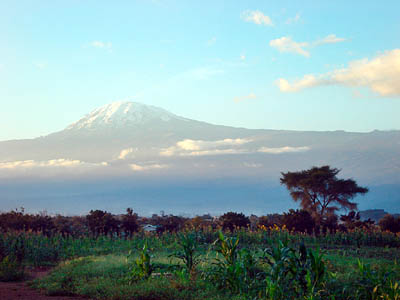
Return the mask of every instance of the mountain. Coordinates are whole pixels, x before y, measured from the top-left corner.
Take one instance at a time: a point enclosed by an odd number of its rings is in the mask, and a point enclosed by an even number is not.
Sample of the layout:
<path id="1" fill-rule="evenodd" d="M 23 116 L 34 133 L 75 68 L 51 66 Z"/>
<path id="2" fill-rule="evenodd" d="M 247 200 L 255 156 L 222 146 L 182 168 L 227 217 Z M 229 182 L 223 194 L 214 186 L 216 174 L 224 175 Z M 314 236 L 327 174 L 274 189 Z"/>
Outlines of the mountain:
<path id="1" fill-rule="evenodd" d="M 170 122 L 173 120 L 186 120 L 157 107 L 131 102 L 125 102 L 121 101 L 119 102 L 115 102 L 96 109 L 92 112 L 78 121 L 72 124 L 65 129 L 68 131 L 91 130 L 93 131 L 100 130 L 107 128 L 112 128 L 120 130 L 129 127 L 133 128 L 139 125 L 148 125 L 152 123 L 163 122 Z"/>
<path id="2" fill-rule="evenodd" d="M 377 224 L 386 214 L 390 214 L 389 213 L 382 209 L 371 209 L 367 210 L 358 212 L 360 213 L 360 218 L 363 222 L 364 221 L 369 219 L 372 220 Z M 400 214 L 393 214 L 394 217 L 400 217 Z"/>
<path id="3" fill-rule="evenodd" d="M 64 130 L 34 139 L 4 141 L 0 143 L 0 195 L 3 189 L 4 209 L 24 206 L 38 209 L 43 206 L 66 210 L 65 202 L 74 200 L 81 205 L 89 203 L 102 207 L 114 197 L 114 208 L 134 202 L 139 206 L 150 205 L 152 210 L 171 208 L 183 212 L 201 208 L 206 212 L 248 209 L 254 211 L 269 209 L 280 211 L 293 205 L 285 190 L 279 186 L 280 172 L 300 170 L 316 165 L 329 165 L 342 169 L 340 176 L 354 178 L 359 183 L 370 187 L 371 192 L 359 202 L 364 209 L 383 208 L 392 212 L 400 212 L 400 131 L 376 131 L 365 133 L 338 131 L 323 132 L 317 131 L 297 131 L 238 128 L 211 124 L 181 117 L 160 108 L 133 102 L 116 102 L 96 109 L 76 122 L 68 126 Z M 242 199 L 251 199 L 249 207 L 241 203 Z M 52 189 L 48 184 L 58 185 L 58 190 Z M 49 200 L 40 204 L 39 197 Z M 27 185 L 34 190 L 27 194 Z M 128 198 L 135 193 L 135 201 Z M 62 199 L 62 205 L 54 199 Z"/>

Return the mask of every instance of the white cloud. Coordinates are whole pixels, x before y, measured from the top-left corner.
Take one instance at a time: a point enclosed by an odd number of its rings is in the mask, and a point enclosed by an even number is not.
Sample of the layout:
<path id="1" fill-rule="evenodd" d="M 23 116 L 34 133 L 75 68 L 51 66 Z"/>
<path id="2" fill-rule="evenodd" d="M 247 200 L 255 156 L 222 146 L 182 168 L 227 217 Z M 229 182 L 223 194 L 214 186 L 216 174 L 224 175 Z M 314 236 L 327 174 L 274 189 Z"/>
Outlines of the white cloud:
<path id="1" fill-rule="evenodd" d="M 230 148 L 228 149 L 220 149 L 206 150 L 196 151 L 186 152 L 179 154 L 182 156 L 199 156 L 218 155 L 237 154 L 249 153 L 248 152 L 247 150 L 238 149 L 234 149 Z"/>
<path id="2" fill-rule="evenodd" d="M 158 164 L 139 165 L 137 165 L 139 164 L 130 164 L 129 167 L 134 171 L 147 171 L 157 169 L 161 169 L 168 168 L 168 165 Z"/>
<path id="3" fill-rule="evenodd" d="M 239 102 L 245 101 L 247 100 L 256 99 L 257 97 L 254 93 L 250 93 L 250 94 L 245 96 L 237 97 L 234 98 L 234 102 L 238 103 Z"/>
<path id="4" fill-rule="evenodd" d="M 90 43 L 90 46 L 97 48 L 102 48 L 110 50 L 112 49 L 112 43 L 110 42 L 94 41 Z"/>
<path id="5" fill-rule="evenodd" d="M 79 160 L 59 159 L 53 159 L 55 160 L 40 161 L 30 160 L 18 161 L 4 162 L 0 163 L 0 169 L 25 169 L 49 167 L 69 167 L 90 166 L 105 166 L 109 165 L 105 162 L 97 163 L 92 163 L 84 162 Z"/>
<path id="6" fill-rule="evenodd" d="M 326 44 L 333 44 L 346 41 L 346 39 L 344 38 L 340 38 L 335 35 L 335 34 L 331 34 L 320 40 L 316 40 L 314 43 L 314 47 L 315 46 Z"/>
<path id="7" fill-rule="evenodd" d="M 132 148 L 126 148 L 128 149 L 124 149 L 120 152 L 120 156 L 119 154 L 118 159 L 122 160 L 128 158 L 126 157 L 131 156 L 130 154 L 135 150 Z"/>
<path id="8" fill-rule="evenodd" d="M 198 156 L 221 155 L 243 154 L 260 153 L 276 154 L 294 152 L 301 152 L 310 150 L 310 147 L 292 147 L 288 146 L 275 148 L 262 147 L 255 150 L 251 150 L 241 147 L 244 145 L 253 141 L 252 139 L 227 139 L 214 141 L 192 140 L 188 139 L 177 142 L 174 146 L 164 149 L 160 153 L 161 156 Z"/>
<path id="9" fill-rule="evenodd" d="M 303 89 L 318 86 L 330 85 L 334 84 L 355 87 L 366 87 L 375 93 L 381 96 L 389 96 L 396 97 L 400 96 L 400 49 L 395 49 L 390 51 L 387 51 L 370 60 L 364 59 L 350 62 L 347 68 L 338 69 L 328 73 L 317 76 L 313 75 L 306 75 L 301 79 L 291 83 L 285 79 L 278 79 L 278 85 L 281 91 L 286 92 L 294 92 Z"/>
<path id="10" fill-rule="evenodd" d="M 240 59 L 243 60 L 247 59 L 246 58 L 246 57 L 243 53 L 241 56 L 240 54 Z"/>
<path id="11" fill-rule="evenodd" d="M 299 42 L 301 43 L 296 42 L 289 37 L 282 37 L 274 40 L 271 40 L 269 44 L 271 47 L 275 48 L 280 52 L 296 53 L 302 55 L 306 57 L 310 56 L 309 52 L 304 49 L 310 45 L 306 42 Z"/>
<path id="12" fill-rule="evenodd" d="M 324 38 L 310 43 L 308 42 L 298 42 L 294 41 L 291 37 L 287 36 L 276 39 L 270 41 L 269 45 L 274 48 L 276 48 L 279 52 L 284 53 L 295 53 L 306 57 L 310 57 L 310 53 L 307 49 L 315 47 L 326 44 L 333 44 L 345 41 L 347 39 L 338 37 L 334 34 L 330 34 Z"/>
<path id="13" fill-rule="evenodd" d="M 186 139 L 177 143 L 178 147 L 184 150 L 200 150 L 217 148 L 223 146 L 242 145 L 251 141 L 252 140 L 246 139 L 242 139 L 238 138 L 236 139 L 227 139 L 214 141 L 210 141 L 196 140 Z"/>
<path id="14" fill-rule="evenodd" d="M 277 84 L 279 88 L 282 92 L 295 92 L 308 87 L 311 87 L 319 85 L 322 79 L 321 78 L 317 78 L 313 75 L 305 75 L 302 79 L 294 81 L 293 83 L 289 83 L 287 80 L 282 78 L 278 79 Z"/>
<path id="15" fill-rule="evenodd" d="M 243 151 L 231 147 L 235 147 L 251 142 L 250 139 L 239 139 L 228 139 L 213 141 L 195 140 L 187 139 L 177 142 L 176 145 L 162 150 L 160 153 L 161 156 L 172 156 L 176 155 L 183 156 L 194 156 L 207 155 L 230 154 L 243 153 Z"/>
<path id="16" fill-rule="evenodd" d="M 273 26 L 273 24 L 271 19 L 269 16 L 265 15 L 260 11 L 258 10 L 250 11 L 252 10 L 247 10 L 243 12 L 242 11 L 241 18 L 247 22 L 251 22 L 256 24 L 258 25 Z"/>
<path id="17" fill-rule="evenodd" d="M 300 13 L 296 13 L 295 17 L 291 18 L 289 18 L 286 20 L 286 24 L 291 24 L 299 22 L 301 18 L 301 14 Z"/>
<path id="18" fill-rule="evenodd" d="M 310 150 L 310 147 L 305 146 L 301 147 L 296 147 L 284 146 L 286 147 L 271 148 L 265 147 L 260 147 L 262 148 L 258 149 L 258 152 L 264 153 L 275 154 L 289 153 L 296 152 L 304 152 Z"/>

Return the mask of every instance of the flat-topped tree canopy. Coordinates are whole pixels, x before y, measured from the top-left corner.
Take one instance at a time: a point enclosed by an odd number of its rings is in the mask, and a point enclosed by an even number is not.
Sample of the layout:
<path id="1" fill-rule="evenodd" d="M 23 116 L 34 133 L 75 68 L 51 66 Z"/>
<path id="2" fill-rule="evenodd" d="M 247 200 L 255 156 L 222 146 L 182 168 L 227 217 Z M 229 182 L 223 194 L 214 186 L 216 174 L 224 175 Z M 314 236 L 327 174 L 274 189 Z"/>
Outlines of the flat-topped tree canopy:
<path id="1" fill-rule="evenodd" d="M 287 187 L 293 200 L 297 202 L 299 201 L 302 208 L 307 210 L 319 221 L 341 209 L 348 209 L 352 210 L 357 209 L 357 203 L 349 201 L 354 198 L 357 194 L 364 194 L 368 192 L 368 188 L 358 186 L 356 182 L 352 179 L 340 179 L 336 176 L 341 170 L 329 166 L 315 167 L 315 166 L 310 169 L 294 172 L 281 173 L 280 183 Z"/>

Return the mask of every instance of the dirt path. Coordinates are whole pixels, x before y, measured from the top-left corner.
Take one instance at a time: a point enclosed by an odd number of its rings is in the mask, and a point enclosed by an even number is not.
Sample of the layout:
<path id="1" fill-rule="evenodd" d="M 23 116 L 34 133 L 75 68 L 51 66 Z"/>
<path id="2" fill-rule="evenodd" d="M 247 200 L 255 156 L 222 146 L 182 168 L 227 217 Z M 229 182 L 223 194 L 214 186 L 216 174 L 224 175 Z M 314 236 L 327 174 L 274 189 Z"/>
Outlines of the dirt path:
<path id="1" fill-rule="evenodd" d="M 52 296 L 47 296 L 43 294 L 38 291 L 33 289 L 28 286 L 26 280 L 21 282 L 0 282 L 0 300 L 12 300 L 16 299 L 23 300 L 79 300 L 83 299 L 88 300 L 88 298 L 76 297 Z M 28 272 L 29 280 L 45 276 L 49 273 L 50 269 L 37 269 Z"/>

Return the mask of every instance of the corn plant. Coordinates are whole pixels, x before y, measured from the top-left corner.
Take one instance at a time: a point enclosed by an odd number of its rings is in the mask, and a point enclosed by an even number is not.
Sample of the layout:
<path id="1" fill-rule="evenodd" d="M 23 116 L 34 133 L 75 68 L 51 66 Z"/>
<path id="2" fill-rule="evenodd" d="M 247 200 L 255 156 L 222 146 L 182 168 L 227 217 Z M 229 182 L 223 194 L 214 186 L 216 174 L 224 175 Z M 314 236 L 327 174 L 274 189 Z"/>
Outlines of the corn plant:
<path id="1" fill-rule="evenodd" d="M 267 263 L 269 267 L 269 271 L 266 278 L 266 289 L 265 293 L 267 298 L 273 300 L 278 299 L 282 299 L 286 293 L 287 296 L 289 292 L 289 288 L 292 288 L 291 282 L 293 279 L 290 275 L 292 265 L 293 249 L 287 246 L 287 243 L 284 243 L 280 240 L 277 245 L 264 250 L 263 260 Z"/>
<path id="2" fill-rule="evenodd" d="M 323 285 L 324 281 L 324 277 L 326 273 L 326 268 L 325 263 L 323 259 L 324 254 L 320 252 L 319 248 L 315 249 L 317 250 L 308 249 L 307 254 L 307 266 L 308 268 L 306 277 L 307 283 L 307 292 L 313 295 Z"/>
<path id="3" fill-rule="evenodd" d="M 384 300 L 400 300 L 400 286 L 399 282 L 396 282 L 390 281 L 390 285 L 388 287 L 382 294 L 381 298 Z"/>
<path id="4" fill-rule="evenodd" d="M 192 274 L 195 270 L 196 267 L 201 261 L 200 255 L 198 251 L 198 245 L 197 238 L 196 234 L 192 232 L 193 233 L 179 234 L 178 237 L 178 243 L 179 249 L 174 252 L 171 256 L 182 260 L 185 266 L 187 274 Z"/>
<path id="5" fill-rule="evenodd" d="M 257 267 L 257 261 L 252 253 L 246 249 L 239 250 L 238 246 L 239 244 L 239 239 L 235 237 L 226 237 L 219 231 L 219 238 L 214 243 L 215 249 L 217 252 L 217 258 L 213 269 L 209 271 L 208 278 L 215 283 L 217 287 L 227 289 L 234 294 L 245 294 L 251 292 L 256 293 L 258 289 L 257 280 L 260 271 Z M 221 259 L 218 255 L 222 255 Z"/>
<path id="6" fill-rule="evenodd" d="M 235 237 L 226 237 L 221 233 L 223 232 L 219 232 L 219 234 L 218 239 L 212 244 L 216 247 L 216 251 L 222 255 L 225 259 L 227 264 L 232 266 L 235 262 L 237 258 L 238 254 L 238 249 L 239 239 Z"/>
<path id="7" fill-rule="evenodd" d="M 323 259 L 323 254 L 318 250 L 307 249 L 302 243 L 297 251 L 280 240 L 277 245 L 265 250 L 263 260 L 269 265 L 269 271 L 266 278 L 266 287 L 265 294 L 268 299 L 282 299 L 289 296 L 308 299 L 318 299 L 321 287 L 324 283 L 324 277 L 326 269 Z"/>
<path id="8" fill-rule="evenodd" d="M 144 279 L 148 279 L 151 275 L 154 269 L 152 264 L 151 262 L 151 258 L 150 251 L 149 251 L 147 243 L 146 242 L 139 254 L 139 257 L 136 259 L 130 274 L 130 283 L 140 280 Z"/>
<path id="9" fill-rule="evenodd" d="M 393 272 L 388 272 L 384 269 L 377 271 L 378 270 L 373 270 L 369 264 L 366 264 L 358 260 L 358 271 L 360 278 L 357 285 L 356 289 L 356 293 L 358 297 L 365 299 L 369 299 L 373 300 L 378 299 L 385 299 L 385 297 L 390 295 L 389 299 L 399 299 L 400 295 L 400 290 L 399 286 L 397 282 L 393 283 Z"/>

